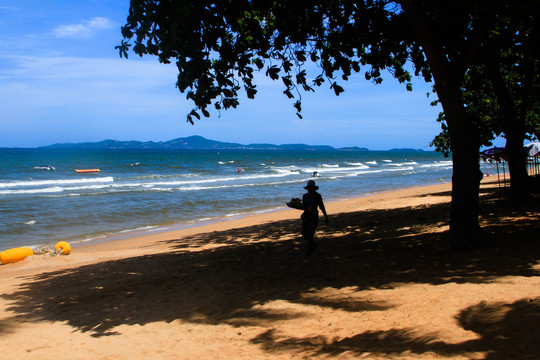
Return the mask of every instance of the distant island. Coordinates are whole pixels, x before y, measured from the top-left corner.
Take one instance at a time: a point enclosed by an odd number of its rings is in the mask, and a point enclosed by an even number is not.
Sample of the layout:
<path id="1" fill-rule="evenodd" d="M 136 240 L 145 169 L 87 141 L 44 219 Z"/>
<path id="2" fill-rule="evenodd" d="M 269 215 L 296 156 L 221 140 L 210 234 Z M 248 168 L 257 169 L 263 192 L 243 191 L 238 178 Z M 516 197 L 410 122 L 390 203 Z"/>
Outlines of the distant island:
<path id="1" fill-rule="evenodd" d="M 353 151 L 369 151 L 369 149 L 356 147 L 336 148 L 326 145 L 287 144 L 280 145 L 268 144 L 251 144 L 245 145 L 236 143 L 224 142 L 207 139 L 196 135 L 163 142 L 156 142 L 150 141 L 146 142 L 134 141 L 105 140 L 97 142 L 71 143 L 59 143 L 46 146 L 42 146 L 39 148 L 58 149 L 230 149 L 275 150 L 304 150 L 319 151 L 323 150 L 328 151 L 334 150 Z"/>
<path id="2" fill-rule="evenodd" d="M 179 149 L 221 150 L 224 149 L 257 150 L 284 150 L 327 151 L 354 151 L 358 152 L 371 150 L 366 148 L 356 147 L 345 147 L 337 148 L 327 145 L 286 144 L 279 145 L 263 143 L 246 145 L 237 143 L 224 142 L 207 139 L 201 136 L 196 135 L 163 142 L 159 142 L 147 141 L 149 142 L 133 141 L 105 140 L 97 142 L 69 143 L 60 143 L 44 146 L 38 148 L 57 149 L 170 149 L 174 150 Z M 402 151 L 421 152 L 425 150 L 405 148 L 407 149 L 392 149 L 388 151 Z"/>

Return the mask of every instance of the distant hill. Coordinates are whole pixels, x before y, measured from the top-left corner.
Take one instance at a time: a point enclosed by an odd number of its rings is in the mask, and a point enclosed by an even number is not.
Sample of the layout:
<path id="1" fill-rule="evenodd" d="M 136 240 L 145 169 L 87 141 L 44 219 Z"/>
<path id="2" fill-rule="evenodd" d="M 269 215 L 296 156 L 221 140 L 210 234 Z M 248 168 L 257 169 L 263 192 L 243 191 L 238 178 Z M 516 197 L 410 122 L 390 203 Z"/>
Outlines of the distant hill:
<path id="1" fill-rule="evenodd" d="M 339 150 L 346 151 L 370 151 L 366 148 L 352 147 L 342 147 L 344 148 L 339 148 Z"/>
<path id="2" fill-rule="evenodd" d="M 201 136 L 194 136 L 179 138 L 164 142 L 155 142 L 151 141 L 147 142 L 133 141 L 105 140 L 97 142 L 71 143 L 59 143 L 41 147 L 39 148 L 60 149 L 243 149 L 266 150 L 340 150 L 328 145 L 282 144 L 284 145 L 265 144 L 250 144 L 246 145 L 235 143 L 223 142 L 207 139 Z M 352 148 L 343 148 L 343 150 L 368 151 L 366 148 L 361 148 L 356 147 Z"/>

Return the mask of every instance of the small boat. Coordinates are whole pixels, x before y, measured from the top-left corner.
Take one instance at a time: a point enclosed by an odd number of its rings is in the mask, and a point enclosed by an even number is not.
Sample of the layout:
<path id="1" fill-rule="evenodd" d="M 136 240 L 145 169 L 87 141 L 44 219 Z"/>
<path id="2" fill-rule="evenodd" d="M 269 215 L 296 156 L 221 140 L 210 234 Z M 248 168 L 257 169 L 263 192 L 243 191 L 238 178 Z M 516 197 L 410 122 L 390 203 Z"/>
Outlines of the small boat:
<path id="1" fill-rule="evenodd" d="M 47 171 L 55 170 L 55 167 L 47 165 L 42 165 L 40 166 L 36 166 L 32 168 L 35 170 L 49 170 Z"/>
<path id="2" fill-rule="evenodd" d="M 100 172 L 100 169 L 76 169 L 74 170 L 78 173 L 85 173 Z"/>

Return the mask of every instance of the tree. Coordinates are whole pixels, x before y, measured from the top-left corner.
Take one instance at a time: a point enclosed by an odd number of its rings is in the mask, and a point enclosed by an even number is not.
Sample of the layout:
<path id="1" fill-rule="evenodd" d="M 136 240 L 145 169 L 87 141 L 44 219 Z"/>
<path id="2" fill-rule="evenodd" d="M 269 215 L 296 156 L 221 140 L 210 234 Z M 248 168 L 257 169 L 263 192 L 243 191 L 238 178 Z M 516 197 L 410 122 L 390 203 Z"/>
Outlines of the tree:
<path id="1" fill-rule="evenodd" d="M 528 6 L 523 8 L 524 2 L 510 3 L 503 13 L 498 15 L 492 31 L 482 45 L 478 55 L 479 63 L 468 70 L 463 84 L 465 105 L 481 135 L 481 144 L 487 146 L 494 137 L 502 135 L 507 139 L 506 150 L 510 169 L 511 189 L 511 198 L 518 202 L 528 198 L 529 186 L 526 165 L 526 157 L 523 147 L 524 139 L 532 137 L 538 127 L 539 87 L 540 53 L 537 45 L 540 40 L 538 36 L 539 30 L 533 14 Z M 443 122 L 443 132 L 435 138 L 432 144 L 445 153 L 451 151 L 443 115 L 439 120 Z"/>
<path id="2" fill-rule="evenodd" d="M 400 82 L 409 82 L 411 77 L 404 67 L 409 55 L 416 57 L 420 71 L 424 69 L 421 53 L 417 47 L 409 48 L 411 41 L 402 44 L 404 33 L 398 39 L 395 35 L 397 25 L 390 19 L 404 19 L 385 9 L 387 2 L 382 1 L 354 4 L 345 2 L 309 1 L 300 4 L 292 1 L 280 1 L 274 2 L 239 0 L 230 2 L 209 0 L 193 2 L 181 0 L 155 1 L 132 0 L 127 23 L 121 30 L 125 39 L 135 38 L 133 51 L 141 56 L 148 54 L 157 56 L 161 62 L 168 63 L 175 59 L 179 71 L 177 85 L 196 106 L 187 118 L 190 123 L 201 114 L 208 116 L 207 108 L 212 105 L 219 110 L 238 106 L 238 94 L 242 84 L 248 98 L 253 98 L 257 92 L 253 80 L 253 72 L 263 70 L 270 79 L 283 81 L 285 95 L 291 99 L 299 95 L 298 90 L 311 91 L 327 82 L 338 96 L 343 90 L 336 80 L 336 72 L 341 71 L 342 80 L 347 80 L 351 73 L 360 71 L 361 66 L 370 64 L 371 68 L 365 73 L 366 78 L 376 83 L 382 82 L 381 69 L 389 68 Z M 311 83 L 307 83 L 307 72 L 301 67 L 309 61 L 317 64 L 320 70 Z M 117 47 L 125 57 L 130 44 L 122 40 L 122 45 Z M 300 116 L 301 100 L 294 104 Z M 350 17 L 362 16 L 351 24 Z M 369 20 L 359 28 L 357 22 Z"/>
<path id="3" fill-rule="evenodd" d="M 493 146 L 492 142 L 496 137 L 501 135 L 502 131 L 498 120 L 499 108 L 498 102 L 494 94 L 491 82 L 486 81 L 487 75 L 484 67 L 480 66 L 475 66 L 470 68 L 464 78 L 463 85 L 463 102 L 480 136 L 480 142 L 481 146 Z M 436 121 L 441 123 L 441 133 L 436 136 L 430 144 L 430 146 L 435 147 L 436 151 L 443 153 L 445 157 L 451 156 L 452 150 L 451 144 L 444 112 L 440 112 Z M 436 100 L 432 102 L 432 106 L 438 105 L 440 101 Z"/>
<path id="4" fill-rule="evenodd" d="M 294 104 L 299 115 L 301 110 L 300 90 L 309 91 L 327 82 L 338 96 L 343 90 L 338 81 L 338 75 L 344 81 L 363 68 L 366 79 L 378 83 L 382 81 L 381 70 L 388 69 L 409 88 L 411 76 L 404 68 L 408 60 L 412 61 L 416 75 L 422 75 L 429 82 L 433 77 L 438 95 L 444 110 L 453 151 L 452 201 L 450 227 L 455 247 L 469 247 L 479 243 L 478 200 L 480 173 L 478 160 L 479 134 L 464 106 L 462 84 L 466 72 L 477 58 L 479 47 L 486 38 L 497 14 L 504 10 L 505 1 L 499 0 L 460 1 L 406 0 L 393 1 L 375 0 L 354 1 L 350 0 L 305 1 L 275 0 L 202 0 L 198 1 L 178 0 L 153 1 L 149 0 L 132 0 L 126 24 L 122 29 L 123 38 L 134 41 L 133 51 L 141 56 L 148 54 L 157 56 L 161 62 L 167 63 L 174 59 L 179 71 L 177 86 L 197 107 L 187 116 L 190 123 L 201 114 L 209 116 L 208 107 L 212 105 L 219 110 L 238 106 L 238 93 L 243 88 L 249 99 L 255 96 L 254 71 L 263 70 L 271 79 L 283 81 L 285 96 L 298 99 Z M 309 61 L 319 65 L 320 72 L 309 82 L 304 66 Z M 128 41 L 118 47 L 121 55 L 127 55 Z"/>
<path id="5" fill-rule="evenodd" d="M 531 108 L 538 104 L 538 94 L 540 62 L 540 53 L 538 49 L 539 37 L 539 28 L 533 12 L 525 3 L 515 2 L 508 6 L 507 11 L 498 18 L 496 34 L 491 36 L 484 45 L 483 60 L 489 78 L 500 107 L 501 128 L 507 140 L 506 147 L 508 158 L 511 182 L 511 195 L 513 200 L 520 202 L 529 198 L 529 188 L 526 164 L 526 155 L 523 149 L 523 144 L 527 134 L 532 130 L 530 126 L 534 121 L 535 114 L 531 117 Z"/>

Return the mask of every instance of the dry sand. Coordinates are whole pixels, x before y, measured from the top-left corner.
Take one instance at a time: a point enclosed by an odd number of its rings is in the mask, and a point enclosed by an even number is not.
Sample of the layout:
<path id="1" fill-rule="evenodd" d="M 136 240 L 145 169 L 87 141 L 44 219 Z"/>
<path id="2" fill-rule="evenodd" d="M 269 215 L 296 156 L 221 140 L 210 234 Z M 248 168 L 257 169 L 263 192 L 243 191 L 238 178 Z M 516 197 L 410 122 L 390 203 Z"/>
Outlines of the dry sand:
<path id="1" fill-rule="evenodd" d="M 540 236 L 540 209 L 538 195 L 529 205 L 516 208 L 502 200 L 497 185 L 486 183 L 481 189 L 481 224 L 494 242 L 494 247 L 462 252 L 451 252 L 448 243 L 449 184 L 386 193 L 327 204 L 331 223 L 318 227 L 319 248 L 314 256 L 306 258 L 299 234 L 299 211 L 291 209 L 177 231 L 74 248 L 71 255 L 58 257 L 34 256 L 18 263 L 0 266 L 0 359 L 325 359 L 540 359 Z"/>

